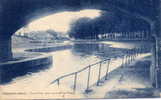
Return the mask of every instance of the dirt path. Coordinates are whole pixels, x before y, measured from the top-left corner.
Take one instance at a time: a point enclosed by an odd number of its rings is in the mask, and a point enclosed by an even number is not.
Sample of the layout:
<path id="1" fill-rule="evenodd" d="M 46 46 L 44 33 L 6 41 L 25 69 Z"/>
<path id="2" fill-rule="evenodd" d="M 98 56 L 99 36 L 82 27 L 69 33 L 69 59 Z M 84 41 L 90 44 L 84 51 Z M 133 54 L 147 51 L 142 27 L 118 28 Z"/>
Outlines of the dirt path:
<path id="1" fill-rule="evenodd" d="M 150 58 L 144 58 L 134 63 L 129 66 L 127 66 L 121 67 L 109 74 L 108 80 L 104 82 L 101 86 L 95 87 L 93 88 L 93 92 L 89 94 L 86 94 L 86 97 L 91 98 L 103 98 L 101 97 L 113 99 L 122 98 L 154 98 L 159 97 L 159 93 L 154 89 L 152 88 L 149 77 L 150 73 L 149 71 L 150 67 Z"/>

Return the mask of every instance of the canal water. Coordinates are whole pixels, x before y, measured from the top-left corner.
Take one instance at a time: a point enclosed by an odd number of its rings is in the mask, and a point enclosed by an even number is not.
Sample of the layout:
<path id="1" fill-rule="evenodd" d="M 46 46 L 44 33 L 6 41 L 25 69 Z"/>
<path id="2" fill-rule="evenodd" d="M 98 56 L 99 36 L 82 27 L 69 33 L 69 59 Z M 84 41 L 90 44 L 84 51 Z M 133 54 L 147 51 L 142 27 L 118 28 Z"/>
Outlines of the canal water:
<path id="1" fill-rule="evenodd" d="M 91 64 L 95 63 L 104 59 L 111 58 L 120 57 L 120 58 L 127 53 L 127 51 L 133 48 L 137 47 L 146 46 L 144 42 L 127 42 L 129 43 L 123 42 L 83 42 L 79 43 L 74 43 L 73 44 L 72 48 L 67 49 L 59 51 L 52 52 L 49 54 L 53 56 L 53 64 L 49 66 L 44 69 L 36 69 L 36 71 L 27 72 L 27 74 L 23 76 L 15 77 L 12 81 L 0 86 L 6 91 L 20 91 L 24 90 L 26 91 L 35 90 L 39 90 L 48 87 L 49 85 L 53 85 L 50 83 L 57 78 L 70 73 L 75 72 Z M 77 88 L 84 88 L 87 86 L 81 84 L 86 83 L 88 70 L 87 70 L 83 72 L 82 72 L 80 76 L 78 74 L 78 81 L 82 81 L 80 82 L 76 82 L 78 83 Z M 73 82 L 73 76 L 70 77 L 65 79 L 60 82 L 60 84 L 72 84 Z M 91 80 L 96 80 L 97 77 L 93 76 L 92 75 L 94 75 L 98 74 L 98 67 L 96 66 L 94 70 L 93 68 L 92 74 L 91 77 L 96 77 Z M 121 65 L 121 59 L 118 58 L 113 64 L 114 65 L 118 64 L 117 65 L 117 67 Z M 97 81 L 93 81 L 90 85 L 94 84 Z M 105 64 L 101 66 L 106 66 L 107 62 Z M 65 80 L 69 80 L 66 83 Z M 101 72 L 104 73 L 105 70 Z"/>

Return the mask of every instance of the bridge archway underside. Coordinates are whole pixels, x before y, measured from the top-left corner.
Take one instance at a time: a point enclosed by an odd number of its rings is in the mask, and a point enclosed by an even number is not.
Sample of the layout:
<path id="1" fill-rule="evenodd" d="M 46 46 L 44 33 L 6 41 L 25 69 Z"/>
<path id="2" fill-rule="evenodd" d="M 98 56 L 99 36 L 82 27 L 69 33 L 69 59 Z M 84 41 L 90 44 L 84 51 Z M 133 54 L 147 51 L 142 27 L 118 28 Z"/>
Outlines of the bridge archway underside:
<path id="1" fill-rule="evenodd" d="M 135 17 L 139 19 L 142 19 L 146 21 L 150 24 L 155 18 L 157 10 L 156 7 L 157 2 L 151 2 L 151 0 L 146 0 L 146 2 L 144 2 L 144 0 L 139 1 L 139 2 L 135 0 L 126 0 L 122 1 L 118 0 L 67 0 L 69 1 L 63 0 L 58 0 L 60 1 L 52 0 L 27 0 L 17 0 L 11 1 L 7 0 L 3 0 L 1 1 L 1 6 L 2 10 L 0 13 L 0 28 L 0 40 L 6 41 L 4 40 L 10 40 L 11 35 L 15 33 L 18 29 L 25 25 L 33 19 L 42 16 L 53 13 L 59 12 L 65 10 L 71 10 L 90 9 L 99 9 L 114 12 L 119 12 L 121 15 L 121 13 L 131 17 Z M 144 10 L 144 9 L 146 9 L 149 11 L 145 13 Z M 136 4 L 135 5 L 135 6 L 132 5 Z"/>
<path id="2" fill-rule="evenodd" d="M 160 2 L 159 0 L 1 0 L 0 3 L 0 54 L 0 60 L 7 60 L 11 58 L 12 58 L 11 37 L 16 31 L 33 20 L 37 18 L 62 11 L 75 11 L 83 9 L 98 9 L 111 12 L 122 15 L 127 16 L 124 18 L 132 18 L 138 21 L 141 20 L 148 25 L 152 33 L 150 34 L 157 34 L 159 30 L 157 32 L 153 30 L 153 26 L 157 26 L 157 28 L 161 26 L 157 25 L 159 24 L 155 25 L 155 22 L 159 21 L 158 17 L 160 13 L 160 11 L 158 10 Z M 122 25 L 119 26 L 122 27 Z"/>
<path id="3" fill-rule="evenodd" d="M 142 19 L 148 22 L 148 23 L 154 21 L 157 17 L 157 4 L 156 0 L 153 2 L 150 0 L 121 0 L 123 1 L 117 0 L 67 0 L 69 1 L 63 0 L 58 0 L 60 1 L 54 0 L 17 0 L 11 1 L 7 0 L 3 0 L 1 1 L 1 6 L 2 10 L 0 13 L 1 14 L 0 19 L 1 20 L 0 23 L 1 28 L 0 31 L 0 36 L 4 38 L 8 38 L 9 37 L 16 31 L 20 28 L 25 25 L 32 20 L 36 18 L 44 16 L 48 14 L 54 13 L 66 10 L 70 10 L 73 11 L 83 9 L 99 9 L 114 12 L 120 12 L 128 16 L 132 16 L 137 18 Z"/>

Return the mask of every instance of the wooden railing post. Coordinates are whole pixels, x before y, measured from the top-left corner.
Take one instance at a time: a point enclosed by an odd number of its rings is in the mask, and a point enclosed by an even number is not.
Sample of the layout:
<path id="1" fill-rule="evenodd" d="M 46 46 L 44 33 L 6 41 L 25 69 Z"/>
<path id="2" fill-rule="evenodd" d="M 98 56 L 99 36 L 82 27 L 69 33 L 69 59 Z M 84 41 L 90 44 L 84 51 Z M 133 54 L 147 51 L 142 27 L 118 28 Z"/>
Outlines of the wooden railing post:
<path id="1" fill-rule="evenodd" d="M 91 91 L 89 88 L 90 81 L 90 77 L 91 67 L 89 64 L 88 70 L 88 74 L 87 85 L 85 92 L 87 93 Z"/>
<path id="2" fill-rule="evenodd" d="M 75 72 L 74 77 L 74 85 L 73 90 L 75 93 L 76 89 L 77 79 L 77 72 Z"/>
<path id="3" fill-rule="evenodd" d="M 59 88 L 60 83 L 60 79 L 57 79 L 57 85 Z"/>
<path id="4" fill-rule="evenodd" d="M 98 77 L 97 86 L 99 86 L 101 74 L 101 68 L 102 70 L 101 66 L 102 68 L 102 62 L 100 62 L 99 71 Z"/>
<path id="5" fill-rule="evenodd" d="M 125 55 L 124 67 L 125 66 L 127 66 L 127 55 Z"/>
<path id="6" fill-rule="evenodd" d="M 107 79 L 108 73 L 110 62 L 110 58 L 107 63 L 107 68 L 105 78 L 106 81 Z"/>
<path id="7" fill-rule="evenodd" d="M 122 62 L 121 66 L 124 67 L 124 57 L 123 55 Z"/>

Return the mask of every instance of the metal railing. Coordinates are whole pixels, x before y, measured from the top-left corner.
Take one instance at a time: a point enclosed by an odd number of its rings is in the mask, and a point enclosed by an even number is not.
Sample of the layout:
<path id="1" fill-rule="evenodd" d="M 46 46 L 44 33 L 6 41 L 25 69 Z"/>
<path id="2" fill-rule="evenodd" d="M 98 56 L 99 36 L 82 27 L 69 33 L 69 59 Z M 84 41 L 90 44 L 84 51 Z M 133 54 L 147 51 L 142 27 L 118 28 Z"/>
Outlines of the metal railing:
<path id="1" fill-rule="evenodd" d="M 87 82 L 86 84 L 85 82 L 86 86 L 85 92 L 87 93 L 93 91 L 90 88 L 90 83 L 91 73 L 91 69 L 95 67 L 95 65 L 100 65 L 98 66 L 99 68 L 98 72 L 99 72 L 97 77 L 98 77 L 95 83 L 96 83 L 96 84 L 98 87 L 101 82 L 101 78 L 102 78 L 101 76 L 102 66 L 103 68 L 102 64 L 106 62 L 107 62 L 105 76 L 104 75 L 104 80 L 107 80 L 108 78 L 109 71 L 110 65 L 110 61 L 111 63 L 112 59 L 116 59 L 121 57 L 115 57 L 113 58 L 108 58 L 95 63 L 87 66 L 86 67 L 75 72 L 70 73 L 57 78 L 58 79 L 56 79 L 52 82 L 50 83 L 53 84 L 57 83 L 57 84 L 59 88 L 60 82 L 60 81 L 67 77 L 73 76 L 74 80 L 73 78 L 73 92 L 75 92 L 77 87 L 78 74 L 86 70 L 88 72 L 87 75 Z M 126 66 L 131 63 L 131 62 L 135 60 L 136 57 L 140 55 L 140 54 L 145 52 L 145 48 L 141 48 L 143 47 L 139 48 L 136 48 L 126 51 L 126 55 L 124 55 L 120 58 L 122 58 L 122 61 L 121 66 Z"/>

